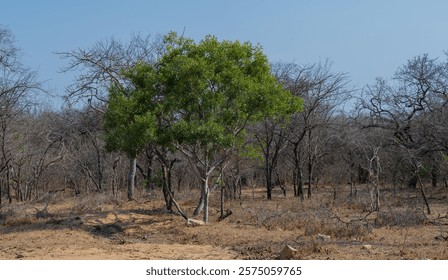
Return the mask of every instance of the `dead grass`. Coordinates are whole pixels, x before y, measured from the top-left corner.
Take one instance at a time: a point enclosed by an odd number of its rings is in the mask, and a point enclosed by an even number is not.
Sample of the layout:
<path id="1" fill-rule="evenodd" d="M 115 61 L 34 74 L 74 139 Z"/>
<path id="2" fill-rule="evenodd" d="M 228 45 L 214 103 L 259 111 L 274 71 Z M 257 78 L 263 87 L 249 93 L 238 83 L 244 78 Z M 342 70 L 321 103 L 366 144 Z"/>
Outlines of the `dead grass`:
<path id="1" fill-rule="evenodd" d="M 292 196 L 285 197 L 279 189 L 270 202 L 265 199 L 264 189 L 244 189 L 242 200 L 226 200 L 225 209 L 231 209 L 233 214 L 219 223 L 219 191 L 211 192 L 210 223 L 203 227 L 188 228 L 180 216 L 165 210 L 162 196 L 158 194 L 140 194 L 140 200 L 127 202 L 124 193 L 118 197 L 102 194 L 74 198 L 62 197 L 50 197 L 31 203 L 4 204 L 0 209 L 0 259 L 26 258 L 61 259 L 84 258 L 113 259 L 145 259 L 149 258 L 176 259 L 276 259 L 285 245 L 293 246 L 298 250 L 297 259 L 448 259 L 448 200 L 444 189 L 428 191 L 433 214 L 426 216 L 419 196 L 412 191 L 401 190 L 395 194 L 384 190 L 380 212 L 370 212 L 368 198 L 361 186 L 357 197 L 350 197 L 347 192 L 340 192 L 334 200 L 333 189 L 329 187 L 316 190 L 313 198 L 302 201 Z M 191 214 L 196 206 L 198 193 L 177 193 L 178 201 L 186 212 Z M 330 235 L 330 240 L 320 241 L 316 238 L 318 234 Z M 373 249 L 364 249 L 363 244 L 370 244 Z"/>
<path id="2" fill-rule="evenodd" d="M 375 225 L 378 227 L 383 227 L 387 226 L 392 227 L 410 227 L 422 225 L 428 220 L 424 213 L 421 209 L 417 209 L 407 206 L 404 207 L 396 208 L 390 208 L 384 211 L 379 212 L 375 221 Z"/>

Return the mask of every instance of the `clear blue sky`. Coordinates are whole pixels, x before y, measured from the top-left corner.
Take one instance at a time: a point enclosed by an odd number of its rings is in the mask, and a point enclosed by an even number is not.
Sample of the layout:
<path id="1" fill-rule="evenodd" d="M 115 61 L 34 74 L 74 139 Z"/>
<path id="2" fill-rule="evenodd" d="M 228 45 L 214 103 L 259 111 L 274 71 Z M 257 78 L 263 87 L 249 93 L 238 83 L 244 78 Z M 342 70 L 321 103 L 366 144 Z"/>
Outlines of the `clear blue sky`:
<path id="1" fill-rule="evenodd" d="M 409 59 L 417 55 L 427 53 L 432 57 L 446 58 L 443 51 L 448 50 L 448 1 L 440 0 L 278 0 L 208 0 L 121 0 L 83 0 L 73 1 L 51 0 L 1 0 L 0 5 L 0 24 L 6 26 L 15 34 L 17 46 L 24 50 L 23 63 L 38 71 L 40 80 L 46 80 L 46 86 L 59 96 L 74 77 L 57 72 L 67 63 L 52 52 L 91 47 L 95 42 L 112 37 L 126 41 L 132 33 L 157 35 L 173 31 L 181 32 L 185 29 L 185 36 L 198 40 L 209 34 L 215 35 L 220 39 L 247 41 L 260 44 L 272 63 L 280 61 L 302 64 L 316 63 L 329 58 L 333 63 L 333 69 L 338 72 L 345 72 L 350 75 L 353 85 L 360 87 L 373 82 L 377 76 L 389 77 Z"/>

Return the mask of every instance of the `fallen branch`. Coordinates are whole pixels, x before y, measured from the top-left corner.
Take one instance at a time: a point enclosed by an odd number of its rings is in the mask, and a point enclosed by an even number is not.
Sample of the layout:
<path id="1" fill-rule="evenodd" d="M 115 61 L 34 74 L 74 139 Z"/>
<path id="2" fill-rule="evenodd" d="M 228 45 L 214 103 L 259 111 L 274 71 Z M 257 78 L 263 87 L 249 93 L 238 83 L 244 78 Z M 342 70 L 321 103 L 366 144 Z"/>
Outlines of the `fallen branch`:
<path id="1" fill-rule="evenodd" d="M 173 196 L 171 191 L 166 188 L 168 187 L 164 184 L 163 184 L 166 189 L 169 196 L 176 208 L 179 213 L 184 219 L 188 221 L 189 219 L 189 217 L 184 213 L 186 212 L 183 212 L 181 208 L 177 202 L 174 198 L 174 196 Z"/>

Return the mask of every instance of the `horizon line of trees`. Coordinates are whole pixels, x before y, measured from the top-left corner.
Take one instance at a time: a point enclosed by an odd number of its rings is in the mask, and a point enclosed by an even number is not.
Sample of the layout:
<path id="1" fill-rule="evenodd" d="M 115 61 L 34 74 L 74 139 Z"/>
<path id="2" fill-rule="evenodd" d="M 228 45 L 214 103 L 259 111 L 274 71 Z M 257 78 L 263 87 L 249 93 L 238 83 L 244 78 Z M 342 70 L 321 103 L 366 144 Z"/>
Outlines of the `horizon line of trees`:
<path id="1" fill-rule="evenodd" d="M 431 210 L 425 191 L 426 187 L 448 187 L 448 60 L 433 59 L 424 54 L 410 59 L 397 69 L 394 77 L 380 78 L 360 90 L 352 88 L 348 74 L 334 72 L 329 61 L 308 65 L 289 63 L 270 64 L 260 50 L 248 43 L 218 41 L 211 36 L 197 43 L 189 39 L 170 34 L 164 37 L 134 36 L 127 44 L 116 40 L 100 42 L 88 49 L 78 49 L 57 54 L 68 62 L 64 71 L 77 71 L 78 75 L 67 91 L 67 106 L 60 111 L 40 110 L 33 97 L 43 88 L 35 72 L 19 63 L 20 51 L 15 47 L 13 35 L 8 29 L 0 27 L 0 203 L 37 200 L 53 192 L 65 190 L 77 196 L 95 192 L 118 194 L 126 189 L 129 199 L 135 199 L 134 185 L 144 193 L 160 190 L 164 195 L 167 209 L 174 207 L 185 217 L 189 216 L 176 203 L 176 192 L 200 190 L 201 198 L 194 214 L 204 213 L 203 220 L 207 221 L 207 196 L 210 190 L 219 188 L 224 197 L 237 198 L 245 186 L 265 186 L 267 199 L 271 199 L 274 186 L 293 193 L 300 200 L 312 197 L 317 185 L 342 185 L 355 197 L 358 184 L 367 184 L 372 212 L 380 209 L 381 190 L 386 187 L 398 190 L 402 187 L 418 188 L 429 214 Z M 284 96 L 282 102 L 273 99 L 257 109 L 265 115 L 256 112 L 255 96 L 264 90 L 261 84 L 268 89 L 263 99 Z M 296 107 L 277 109 L 284 103 L 291 105 L 292 100 L 300 100 Z M 224 124 L 225 132 L 234 127 L 234 134 L 223 134 L 217 124 Z M 245 93 L 239 99 L 224 99 L 237 92 Z M 132 121 L 137 119 L 137 129 L 127 130 Z M 255 72 L 247 66 L 259 61 Z M 349 111 L 343 109 L 346 104 L 354 104 Z M 227 72 L 221 69 L 232 69 L 240 74 Z M 221 95 L 219 100 L 205 98 Z M 197 110 L 198 101 L 204 108 Z M 244 54 L 249 59 L 241 63 Z M 204 87 L 203 81 L 212 83 Z M 121 131 L 116 129 L 121 121 Z M 277 102 L 279 106 L 268 106 Z"/>

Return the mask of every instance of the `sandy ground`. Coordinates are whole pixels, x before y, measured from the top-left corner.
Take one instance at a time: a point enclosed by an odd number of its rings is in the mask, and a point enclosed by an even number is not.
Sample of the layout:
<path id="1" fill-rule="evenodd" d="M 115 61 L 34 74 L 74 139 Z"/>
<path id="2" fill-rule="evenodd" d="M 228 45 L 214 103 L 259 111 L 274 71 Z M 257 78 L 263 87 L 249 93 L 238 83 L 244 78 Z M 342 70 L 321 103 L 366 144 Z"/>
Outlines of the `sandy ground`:
<path id="1" fill-rule="evenodd" d="M 277 259 L 281 250 L 288 244 L 298 250 L 294 258 L 301 259 L 448 259 L 448 227 L 443 215 L 448 213 L 447 208 L 441 207 L 431 216 L 440 223 L 424 222 L 409 226 L 388 226 L 374 227 L 368 232 L 358 232 L 352 236 L 340 236 L 347 225 L 343 225 L 337 231 L 319 223 L 320 219 L 308 214 L 310 218 L 302 217 L 295 223 L 295 217 L 299 217 L 301 209 L 297 207 L 297 198 L 275 198 L 271 203 L 264 200 L 232 201 L 227 204 L 235 213 L 223 221 L 217 222 L 218 210 L 212 207 L 210 223 L 204 226 L 186 227 L 184 218 L 164 210 L 161 199 L 142 202 L 111 203 L 106 201 L 98 204 L 93 197 L 87 200 L 64 199 L 47 204 L 43 203 L 9 205 L 1 209 L 0 238 L 0 259 L 43 259 L 47 260 L 60 259 L 100 259 L 104 260 L 149 259 L 205 259 L 209 260 L 230 259 Z M 330 236 L 331 240 L 323 241 L 316 240 L 316 235 L 321 229 Z M 350 220 L 350 215 L 345 215 L 343 209 L 338 212 L 344 218 Z M 191 212 L 187 207 L 195 205 L 187 201 L 184 207 Z M 305 224 L 313 219 L 314 224 Z"/>

